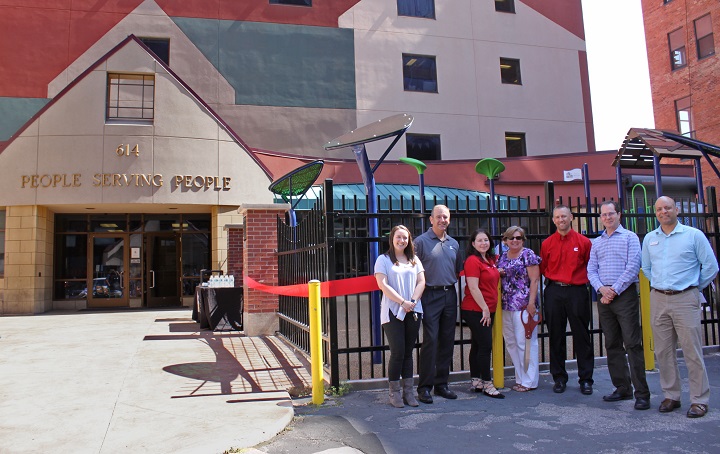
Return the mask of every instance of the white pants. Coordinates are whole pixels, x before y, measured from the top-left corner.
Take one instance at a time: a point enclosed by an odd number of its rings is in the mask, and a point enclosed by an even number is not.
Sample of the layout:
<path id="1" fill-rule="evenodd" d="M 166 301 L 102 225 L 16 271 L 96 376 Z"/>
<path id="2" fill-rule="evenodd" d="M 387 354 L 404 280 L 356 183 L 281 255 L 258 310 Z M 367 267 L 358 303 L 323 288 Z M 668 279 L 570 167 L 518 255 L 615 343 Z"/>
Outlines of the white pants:
<path id="1" fill-rule="evenodd" d="M 527 369 L 525 373 L 525 352 L 526 346 L 525 329 L 521 319 L 522 311 L 509 311 L 503 310 L 502 322 L 503 326 L 503 334 L 505 341 L 507 350 L 510 356 L 515 369 L 515 379 L 516 383 L 529 388 L 537 388 L 539 381 L 539 361 L 537 331 L 537 326 L 534 330 L 530 342 L 530 360 Z"/>

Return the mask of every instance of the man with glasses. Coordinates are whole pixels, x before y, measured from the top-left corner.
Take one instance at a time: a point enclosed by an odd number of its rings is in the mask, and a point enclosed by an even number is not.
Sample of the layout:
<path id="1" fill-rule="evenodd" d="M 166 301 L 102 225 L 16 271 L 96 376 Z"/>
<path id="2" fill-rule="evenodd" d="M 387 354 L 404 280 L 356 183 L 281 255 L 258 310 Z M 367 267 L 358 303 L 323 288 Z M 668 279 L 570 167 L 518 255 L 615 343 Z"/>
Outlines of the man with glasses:
<path id="1" fill-rule="evenodd" d="M 703 231 L 678 223 L 679 211 L 673 199 L 664 195 L 655 202 L 655 215 L 661 227 L 650 232 L 644 237 L 642 249 L 642 269 L 652 288 L 650 296 L 652 325 L 655 350 L 664 398 L 659 407 L 661 413 L 671 412 L 681 406 L 681 380 L 678 367 L 676 347 L 679 342 L 688 371 L 690 406 L 686 417 L 693 418 L 703 417 L 708 411 L 710 388 L 702 350 L 701 314 L 704 297 L 700 291 L 711 283 L 718 271 L 717 259 Z"/>
<path id="2" fill-rule="evenodd" d="M 604 201 L 600 207 L 601 221 L 605 228 L 600 237 L 593 241 L 587 268 L 587 272 L 590 283 L 598 294 L 598 316 L 606 341 L 608 371 L 615 389 L 612 393 L 603 397 L 603 401 L 612 402 L 632 399 L 634 385 L 635 409 L 646 410 L 650 408 L 650 393 L 646 379 L 644 355 L 642 344 L 642 333 L 639 321 L 639 301 L 637 287 L 641 258 L 641 249 L 638 236 L 620 225 L 621 214 L 618 203 L 611 201 Z"/>
<path id="3" fill-rule="evenodd" d="M 572 331 L 574 351 L 576 355 L 580 388 L 581 393 L 587 395 L 592 394 L 594 354 L 589 328 L 591 317 L 591 306 L 588 295 L 587 263 L 590 257 L 591 241 L 571 228 L 573 217 L 568 206 L 558 205 L 553 210 L 553 222 L 557 228 L 556 232 L 542 242 L 540 256 L 541 256 L 540 271 L 545 277 L 545 317 L 550 337 L 550 371 L 554 381 L 553 392 L 564 393 L 568 379 L 565 362 L 567 356 L 566 331 L 568 320 Z"/>

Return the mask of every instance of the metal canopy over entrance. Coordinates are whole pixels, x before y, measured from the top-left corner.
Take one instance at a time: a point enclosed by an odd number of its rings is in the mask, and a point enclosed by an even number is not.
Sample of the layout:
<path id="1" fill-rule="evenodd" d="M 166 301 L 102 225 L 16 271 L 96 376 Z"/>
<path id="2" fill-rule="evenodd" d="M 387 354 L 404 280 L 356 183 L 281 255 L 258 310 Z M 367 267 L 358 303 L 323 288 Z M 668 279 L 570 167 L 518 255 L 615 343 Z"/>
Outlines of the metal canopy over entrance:
<path id="1" fill-rule="evenodd" d="M 636 128 L 630 128 L 613 162 L 616 169 L 616 178 L 619 202 L 624 209 L 624 192 L 622 188 L 622 169 L 653 169 L 654 179 L 657 197 L 662 196 L 662 178 L 660 164 L 662 158 L 693 159 L 693 164 L 699 203 L 704 204 L 702 177 L 700 165 L 700 159 L 704 155 L 720 178 L 720 174 L 705 152 L 696 146 L 692 146 L 684 140 L 696 142 L 713 149 L 716 153 L 720 151 L 717 147 L 667 132 L 652 129 Z"/>

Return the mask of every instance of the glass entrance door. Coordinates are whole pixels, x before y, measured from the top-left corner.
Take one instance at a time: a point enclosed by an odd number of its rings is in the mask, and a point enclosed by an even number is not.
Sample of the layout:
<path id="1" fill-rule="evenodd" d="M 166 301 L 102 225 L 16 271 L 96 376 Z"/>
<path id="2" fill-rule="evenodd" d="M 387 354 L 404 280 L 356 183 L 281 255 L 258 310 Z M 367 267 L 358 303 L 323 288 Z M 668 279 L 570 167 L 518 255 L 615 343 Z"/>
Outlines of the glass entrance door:
<path id="1" fill-rule="evenodd" d="M 127 307 L 129 303 L 125 272 L 128 263 L 127 250 L 128 236 L 123 234 L 91 234 L 89 240 L 91 250 L 89 254 L 89 272 L 87 289 L 88 307 Z"/>
<path id="2" fill-rule="evenodd" d="M 172 233 L 147 234 L 146 261 L 147 306 L 181 306 L 180 284 L 179 235 Z"/>

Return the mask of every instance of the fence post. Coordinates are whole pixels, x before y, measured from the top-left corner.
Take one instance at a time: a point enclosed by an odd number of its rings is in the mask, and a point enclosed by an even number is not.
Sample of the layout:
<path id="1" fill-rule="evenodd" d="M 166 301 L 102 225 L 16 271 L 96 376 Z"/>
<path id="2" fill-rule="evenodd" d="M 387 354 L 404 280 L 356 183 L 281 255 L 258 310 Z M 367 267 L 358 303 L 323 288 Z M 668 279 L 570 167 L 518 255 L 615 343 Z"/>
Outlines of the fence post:
<path id="1" fill-rule="evenodd" d="M 645 364 L 646 370 L 654 370 L 655 366 L 654 347 L 650 313 L 650 287 L 649 280 L 641 270 L 639 274 L 641 323 Z"/>
<path id="2" fill-rule="evenodd" d="M 335 255 L 335 242 L 334 223 L 335 219 L 334 206 L 333 179 L 325 179 L 323 188 L 324 206 L 324 216 L 325 222 L 324 231 L 326 247 L 327 280 L 331 281 L 336 279 Z M 338 388 L 340 386 L 339 357 L 337 306 L 337 297 L 329 298 L 328 308 L 329 328 L 328 326 L 329 346 L 330 386 Z"/>
<path id="3" fill-rule="evenodd" d="M 504 387 L 504 347 L 503 338 L 502 315 L 502 301 L 501 284 L 499 281 L 498 286 L 498 302 L 492 327 L 492 365 L 494 386 L 499 389 Z"/>
<path id="4" fill-rule="evenodd" d="M 323 354 L 322 350 L 321 309 L 321 300 L 320 281 L 312 279 L 309 283 L 309 307 L 311 364 L 312 394 L 312 403 L 318 406 L 324 402 Z"/>

